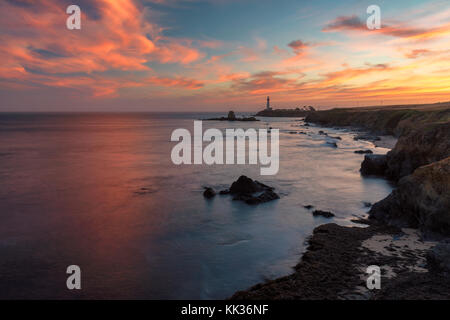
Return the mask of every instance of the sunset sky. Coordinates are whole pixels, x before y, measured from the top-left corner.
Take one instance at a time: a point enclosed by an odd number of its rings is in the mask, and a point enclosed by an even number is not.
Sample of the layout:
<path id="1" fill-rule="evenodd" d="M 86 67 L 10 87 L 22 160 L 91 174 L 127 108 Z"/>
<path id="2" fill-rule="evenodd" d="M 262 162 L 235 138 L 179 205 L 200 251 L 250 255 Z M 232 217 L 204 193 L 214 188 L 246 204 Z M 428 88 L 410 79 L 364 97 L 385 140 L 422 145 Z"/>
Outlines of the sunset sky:
<path id="1" fill-rule="evenodd" d="M 95 110 L 128 111 L 219 111 L 233 109 L 237 111 L 256 110 L 263 108 L 267 94 L 275 107 L 285 108 L 309 105 L 324 107 L 411 103 L 428 103 L 450 100 L 450 0 L 397 0 L 393 1 L 323 0 L 147 0 L 5 0 L 0 2 L 0 111 L 82 111 Z M 71 4 L 78 4 L 82 10 L 81 30 L 67 30 L 66 25 L 66 7 Z M 367 7 L 373 3 L 381 7 L 382 27 L 379 31 L 366 28 Z"/>

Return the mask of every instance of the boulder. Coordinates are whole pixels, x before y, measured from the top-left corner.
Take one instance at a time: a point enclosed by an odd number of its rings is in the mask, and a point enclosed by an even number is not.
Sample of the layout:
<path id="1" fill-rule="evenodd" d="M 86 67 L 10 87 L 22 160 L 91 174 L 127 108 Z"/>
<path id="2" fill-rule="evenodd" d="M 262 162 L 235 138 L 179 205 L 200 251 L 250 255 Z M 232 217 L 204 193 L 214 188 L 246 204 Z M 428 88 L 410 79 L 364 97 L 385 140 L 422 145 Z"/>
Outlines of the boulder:
<path id="1" fill-rule="evenodd" d="M 274 190 L 272 188 L 252 179 L 247 177 L 243 175 L 239 177 L 237 181 L 233 182 L 229 190 L 231 194 L 250 194 L 268 189 Z"/>
<path id="2" fill-rule="evenodd" d="M 403 178 L 399 181 L 398 186 L 388 197 L 373 205 L 369 213 L 370 217 L 389 224 L 401 227 L 409 227 L 420 228 L 425 235 L 438 235 L 450 236 L 450 157 L 440 161 L 424 166 L 418 168 L 410 175 Z"/>
<path id="3" fill-rule="evenodd" d="M 258 204 L 275 200 L 280 198 L 279 195 L 274 192 L 274 188 L 242 175 L 238 179 L 237 181 L 233 182 L 230 188 L 219 192 L 222 194 L 230 194 L 234 195 L 233 200 L 243 201 L 250 205 Z"/>
<path id="4" fill-rule="evenodd" d="M 381 155 L 367 154 L 367 156 L 366 154 L 363 162 L 362 162 L 360 171 L 362 175 L 377 175 L 382 176 L 384 175 L 387 168 L 387 160 L 386 155 Z"/>
<path id="5" fill-rule="evenodd" d="M 205 187 L 205 191 L 203 192 L 203 196 L 206 198 L 210 199 L 216 196 L 216 193 L 213 188 L 207 187 Z"/>

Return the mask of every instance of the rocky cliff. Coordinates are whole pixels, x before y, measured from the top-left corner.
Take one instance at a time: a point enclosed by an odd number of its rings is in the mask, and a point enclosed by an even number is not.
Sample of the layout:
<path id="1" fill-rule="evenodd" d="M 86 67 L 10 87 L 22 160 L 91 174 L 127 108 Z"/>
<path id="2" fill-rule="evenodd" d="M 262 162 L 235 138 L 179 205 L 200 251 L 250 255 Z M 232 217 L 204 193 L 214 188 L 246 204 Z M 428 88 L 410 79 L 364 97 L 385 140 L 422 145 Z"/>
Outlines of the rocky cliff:
<path id="1" fill-rule="evenodd" d="M 403 227 L 412 227 L 421 229 L 425 235 L 433 235 L 437 234 L 444 235 L 450 235 L 450 157 L 444 159 L 418 168 L 410 175 L 404 177 L 399 181 L 398 186 L 388 197 L 380 201 L 373 206 L 369 213 L 371 217 L 388 224 Z"/>

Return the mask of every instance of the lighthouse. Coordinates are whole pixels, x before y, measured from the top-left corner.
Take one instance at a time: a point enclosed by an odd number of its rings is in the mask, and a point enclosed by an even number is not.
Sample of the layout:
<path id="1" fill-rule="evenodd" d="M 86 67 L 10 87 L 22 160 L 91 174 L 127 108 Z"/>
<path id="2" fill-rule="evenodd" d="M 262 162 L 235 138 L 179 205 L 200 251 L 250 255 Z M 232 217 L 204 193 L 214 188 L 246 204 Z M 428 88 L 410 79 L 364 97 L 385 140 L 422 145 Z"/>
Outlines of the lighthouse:
<path id="1" fill-rule="evenodd" d="M 266 110 L 271 110 L 270 103 L 270 99 L 268 95 L 267 98 Z"/>

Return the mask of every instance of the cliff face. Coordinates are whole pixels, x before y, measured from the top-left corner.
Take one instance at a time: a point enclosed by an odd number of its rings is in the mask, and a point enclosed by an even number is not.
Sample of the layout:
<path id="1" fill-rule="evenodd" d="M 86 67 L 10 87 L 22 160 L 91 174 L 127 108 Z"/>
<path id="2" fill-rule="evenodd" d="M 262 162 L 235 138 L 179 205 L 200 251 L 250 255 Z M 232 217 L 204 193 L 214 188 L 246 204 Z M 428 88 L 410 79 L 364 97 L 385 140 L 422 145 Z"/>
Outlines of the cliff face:
<path id="1" fill-rule="evenodd" d="M 372 155 L 367 154 L 361 168 L 361 174 L 374 174 L 383 175 L 398 182 L 398 188 L 391 193 L 388 197 L 375 204 L 370 211 L 370 217 L 394 226 L 411 227 L 419 228 L 426 234 L 450 236 L 450 107 L 442 110 L 410 110 L 406 109 L 394 110 L 360 110 L 340 109 L 311 113 L 305 120 L 311 122 L 329 126 L 356 126 L 380 134 L 391 134 L 399 137 L 397 144 L 386 156 Z"/>
<path id="2" fill-rule="evenodd" d="M 394 110 L 381 110 L 335 109 L 310 113 L 304 121 L 320 124 L 326 126 L 337 126 L 344 127 L 349 126 L 361 128 L 377 134 L 387 134 L 397 136 L 399 140 L 394 149 L 387 154 L 387 168 L 384 174 L 392 180 L 397 180 L 411 173 L 417 168 L 445 158 L 450 156 L 450 108 L 442 110 L 423 111 L 406 109 Z"/>
<path id="3" fill-rule="evenodd" d="M 408 130 L 405 134 L 401 135 L 394 149 L 387 154 L 387 165 L 386 176 L 394 180 L 397 180 L 411 173 L 420 166 L 425 165 L 450 157 L 450 122 L 445 123 L 441 123 L 425 125 L 414 130 Z"/>
<path id="4" fill-rule="evenodd" d="M 398 188 L 391 193 L 388 197 L 375 204 L 369 212 L 370 217 L 386 223 L 390 225 L 419 228 L 426 234 L 435 234 L 450 235 L 450 156 L 444 159 L 425 166 L 420 167 L 414 171 L 414 173 L 401 179 L 398 184 Z"/>

